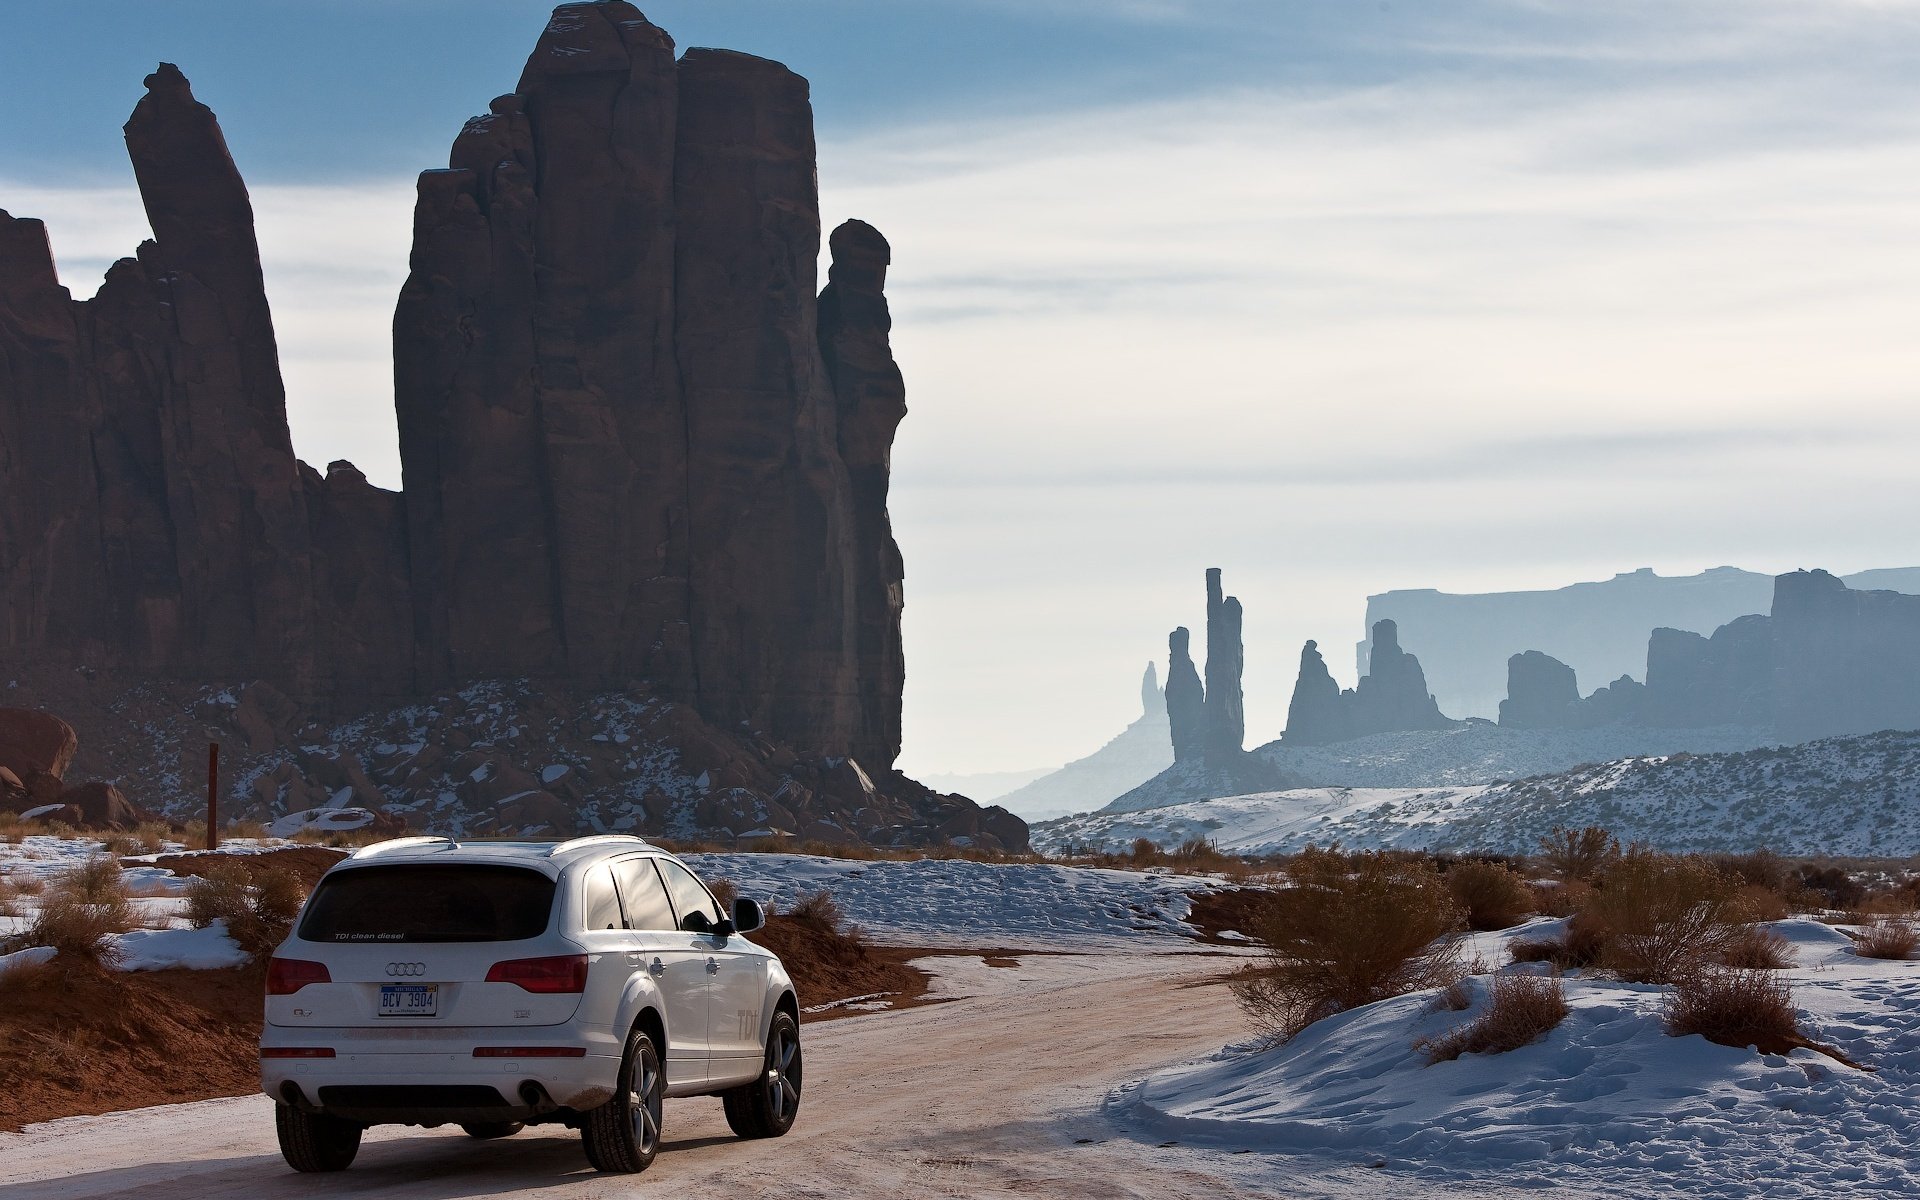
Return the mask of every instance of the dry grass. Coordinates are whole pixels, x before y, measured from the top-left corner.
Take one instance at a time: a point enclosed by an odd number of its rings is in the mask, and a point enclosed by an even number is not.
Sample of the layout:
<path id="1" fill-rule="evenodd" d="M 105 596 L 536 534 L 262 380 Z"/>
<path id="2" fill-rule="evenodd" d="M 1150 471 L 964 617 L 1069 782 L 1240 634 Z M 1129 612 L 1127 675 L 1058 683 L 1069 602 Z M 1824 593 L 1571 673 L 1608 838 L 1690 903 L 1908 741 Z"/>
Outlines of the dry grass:
<path id="1" fill-rule="evenodd" d="M 1285 1041 L 1322 1017 L 1392 996 L 1452 983 L 1461 976 L 1457 937 L 1462 914 L 1443 880 L 1428 863 L 1404 856 L 1374 853 L 1346 856 L 1329 850 L 1300 855 L 1287 870 L 1294 886 L 1273 892 L 1247 930 L 1268 946 L 1265 962 L 1240 972 L 1232 986 L 1254 1026 L 1275 1041 Z"/>
<path id="2" fill-rule="evenodd" d="M 1920 928 L 1910 919 L 1902 917 L 1885 917 L 1868 924 L 1855 938 L 1854 953 L 1862 957 L 1890 960 L 1910 960 L 1920 957 Z"/>
<path id="3" fill-rule="evenodd" d="M 1508 945 L 1511 961 L 1518 963 L 1547 962 L 1561 970 L 1572 970 L 1593 967 L 1600 962 L 1606 945 L 1603 935 L 1593 923 L 1576 916 L 1568 922 L 1562 937 L 1555 939 L 1517 939 Z"/>
<path id="4" fill-rule="evenodd" d="M 1766 1053 L 1785 1054 L 1795 1047 L 1809 1044 L 1800 1029 L 1788 981 L 1768 970 L 1729 968 L 1696 970 L 1676 981 L 1665 1008 L 1664 1021 L 1671 1036 L 1700 1035 L 1717 1044 L 1743 1048 L 1753 1046 Z"/>
<path id="5" fill-rule="evenodd" d="M 353 849 L 375 844 L 389 839 L 389 835 L 375 832 L 369 828 L 364 829 L 321 831 L 306 829 L 296 832 L 289 840 L 295 844 L 319 846 L 338 849 Z M 197 834 L 189 829 L 188 849 L 205 849 L 204 829 Z"/>
<path id="6" fill-rule="evenodd" d="M 241 818 L 227 822 L 222 831 L 222 839 L 261 839 L 268 836 L 266 826 L 259 820 Z"/>
<path id="7" fill-rule="evenodd" d="M 1619 843 L 1606 829 L 1596 826 L 1590 826 L 1577 830 L 1557 827 L 1539 842 L 1541 857 L 1547 868 L 1558 878 L 1568 881 L 1590 882 L 1621 855 Z"/>
<path id="8" fill-rule="evenodd" d="M 37 946 L 50 946 L 64 956 L 111 966 L 120 954 L 111 937 L 139 927 L 118 861 L 98 856 L 58 874 L 43 895 L 39 910 L 28 929 L 9 943 L 13 949 Z"/>
<path id="9" fill-rule="evenodd" d="M 1600 964 L 1627 982 L 1671 983 L 1706 963 L 1717 961 L 1738 937 L 1745 922 L 1737 897 L 1740 882 L 1702 858 L 1638 852 L 1620 857 L 1606 868 L 1596 889 L 1575 920 L 1596 930 L 1602 942 Z"/>
<path id="10" fill-rule="evenodd" d="M 20 892 L 9 875 L 0 875 L 0 917 L 18 917 L 22 915 L 22 909 L 19 903 Z"/>
<path id="11" fill-rule="evenodd" d="M 1437 992 L 1431 1007 L 1431 1011 L 1463 1011 L 1471 1006 L 1473 998 L 1471 988 L 1464 976 L 1448 984 Z"/>
<path id="12" fill-rule="evenodd" d="M 831 933 L 841 929 L 845 920 L 843 912 L 829 891 L 824 889 L 799 896 L 793 906 L 783 914 L 795 921 L 823 932 Z"/>
<path id="13" fill-rule="evenodd" d="M 1535 910 L 1533 890 L 1521 876 L 1502 864 L 1469 860 L 1456 863 L 1446 872 L 1445 878 L 1452 895 L 1463 911 L 1466 924 L 1470 929 L 1484 931 L 1507 929 L 1520 923 Z"/>
<path id="14" fill-rule="evenodd" d="M 1788 940 L 1776 932 L 1757 925 L 1746 925 L 1738 928 L 1717 958 L 1720 965 L 1732 968 L 1751 970 L 1779 970 L 1796 966 Z"/>
<path id="15" fill-rule="evenodd" d="M 1455 1060 L 1463 1054 L 1503 1053 L 1528 1045 L 1546 1035 L 1566 1017 L 1569 1011 L 1560 979 L 1554 976 L 1506 975 L 1493 978 L 1488 1009 L 1474 1020 L 1446 1034 L 1416 1043 L 1431 1063 Z"/>
<path id="16" fill-rule="evenodd" d="M 210 867 L 204 875 L 190 879 L 187 892 L 187 916 L 194 928 L 206 928 L 217 920 L 224 921 L 227 932 L 249 955 L 258 958 L 271 952 L 286 938 L 305 898 L 305 889 L 293 874 L 277 867 L 251 873 L 239 863 L 225 863 Z"/>
<path id="17" fill-rule="evenodd" d="M 714 877 L 703 880 L 720 907 L 723 915 L 730 916 L 734 902 L 738 895 L 737 885 L 730 879 L 723 877 Z"/>
<path id="18" fill-rule="evenodd" d="M 1551 917 L 1567 917 L 1578 911 L 1592 891 L 1591 885 L 1576 881 L 1561 882 L 1532 886 L 1534 910 Z"/>

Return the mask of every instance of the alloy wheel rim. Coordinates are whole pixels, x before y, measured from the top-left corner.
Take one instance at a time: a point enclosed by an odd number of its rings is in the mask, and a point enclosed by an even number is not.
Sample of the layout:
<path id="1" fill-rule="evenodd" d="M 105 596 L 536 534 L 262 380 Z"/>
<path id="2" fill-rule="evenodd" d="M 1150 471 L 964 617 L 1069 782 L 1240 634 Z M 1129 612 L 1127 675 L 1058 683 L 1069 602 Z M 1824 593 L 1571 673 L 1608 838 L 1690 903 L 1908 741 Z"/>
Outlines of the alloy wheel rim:
<path id="1" fill-rule="evenodd" d="M 769 1104 L 775 1118 L 785 1120 L 797 1107 L 800 1096 L 801 1074 L 797 1039 L 782 1031 L 769 1048 L 766 1081 Z"/>
<path id="2" fill-rule="evenodd" d="M 652 1152 L 660 1139 L 662 1102 L 661 1075 L 651 1056 L 643 1056 L 635 1065 L 633 1085 L 628 1097 L 630 1116 L 634 1138 L 643 1154 Z"/>

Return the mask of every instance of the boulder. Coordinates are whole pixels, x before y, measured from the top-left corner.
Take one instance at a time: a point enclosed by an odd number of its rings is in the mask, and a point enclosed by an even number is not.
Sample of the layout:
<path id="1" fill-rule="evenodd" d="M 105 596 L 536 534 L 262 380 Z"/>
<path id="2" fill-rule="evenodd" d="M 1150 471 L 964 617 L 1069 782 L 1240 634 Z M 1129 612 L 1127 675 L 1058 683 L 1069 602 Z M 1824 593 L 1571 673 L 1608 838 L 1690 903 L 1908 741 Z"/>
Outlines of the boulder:
<path id="1" fill-rule="evenodd" d="M 16 785 L 35 773 L 44 773 L 57 779 L 65 773 L 78 749 L 78 737 L 70 724 L 52 714 L 25 708 L 0 708 L 0 769 L 8 770 Z"/>
<path id="2" fill-rule="evenodd" d="M 81 827 L 96 830 L 128 830 L 153 817 L 132 805 L 118 788 L 106 783 L 95 781 L 65 789 L 59 794 L 58 802 L 69 806 L 78 812 Z"/>

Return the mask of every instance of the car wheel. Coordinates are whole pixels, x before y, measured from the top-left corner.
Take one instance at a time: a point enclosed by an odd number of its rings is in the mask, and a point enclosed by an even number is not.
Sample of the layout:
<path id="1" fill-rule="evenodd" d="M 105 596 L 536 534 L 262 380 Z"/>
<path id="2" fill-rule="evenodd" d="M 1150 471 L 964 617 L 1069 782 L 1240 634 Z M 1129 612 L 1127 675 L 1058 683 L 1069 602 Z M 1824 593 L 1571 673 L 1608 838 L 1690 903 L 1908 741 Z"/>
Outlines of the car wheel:
<path id="1" fill-rule="evenodd" d="M 738 1136 L 745 1138 L 762 1138 L 783 1136 L 793 1125 L 800 1102 L 803 1079 L 803 1062 L 797 1026 L 792 1016 L 783 1011 L 776 1013 L 768 1033 L 763 1071 L 754 1082 L 723 1093 L 724 1110 L 729 1125 Z"/>
<path id="2" fill-rule="evenodd" d="M 660 1146 L 665 1083 L 660 1056 L 650 1035 L 637 1028 L 629 1036 L 613 1098 L 587 1112 L 581 1130 L 589 1162 L 599 1171 L 611 1173 L 637 1173 L 651 1164 Z"/>
<path id="3" fill-rule="evenodd" d="M 521 1131 L 526 1127 L 520 1122 L 479 1122 L 463 1124 L 461 1127 L 469 1137 L 479 1140 L 490 1140 L 508 1137 Z"/>
<path id="4" fill-rule="evenodd" d="M 354 1160 L 361 1142 L 363 1127 L 355 1123 L 322 1114 L 304 1112 L 285 1104 L 276 1104 L 276 1130 L 283 1157 L 294 1170 L 305 1173 L 333 1172 L 346 1169 Z"/>

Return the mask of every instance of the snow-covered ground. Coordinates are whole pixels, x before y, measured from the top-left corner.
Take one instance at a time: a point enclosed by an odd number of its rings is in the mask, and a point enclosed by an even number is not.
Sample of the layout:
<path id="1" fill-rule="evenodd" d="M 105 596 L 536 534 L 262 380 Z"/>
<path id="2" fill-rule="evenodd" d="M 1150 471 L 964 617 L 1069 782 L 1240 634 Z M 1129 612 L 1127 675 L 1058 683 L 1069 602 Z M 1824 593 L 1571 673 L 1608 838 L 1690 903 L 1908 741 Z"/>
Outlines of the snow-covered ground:
<path id="1" fill-rule="evenodd" d="M 151 863 L 158 855 L 143 855 L 127 861 L 123 875 L 140 928 L 110 938 L 119 952 L 116 968 L 131 971 L 176 968 L 212 969 L 242 965 L 248 957 L 218 921 L 205 929 L 192 929 L 185 915 L 188 879 Z M 51 884 L 58 875 L 105 853 L 104 843 L 94 839 L 28 835 L 16 843 L 0 843 L 0 878 L 34 881 L 43 887 Z M 15 914 L 0 913 L 0 944 L 31 926 L 40 906 L 40 894 L 22 894 L 11 902 Z M 258 853 L 278 843 L 248 841 L 225 842 L 220 852 L 236 854 Z M 16 965 L 40 959 L 33 951 L 18 951 L 2 965 Z"/>
<path id="2" fill-rule="evenodd" d="M 1209 799 L 1128 812 L 1097 812 L 1041 824 L 1032 830 L 1033 845 L 1047 853 L 1073 846 L 1119 849 L 1144 836 L 1166 847 L 1201 835 L 1223 848 L 1250 853 L 1284 853 L 1337 840 L 1349 848 L 1388 847 L 1528 852 L 1554 827 L 1606 826 L 1620 838 L 1676 851 L 1739 852 L 1765 847 L 1789 854 L 1904 856 L 1920 853 L 1920 733 L 1892 732 L 1722 754 L 1678 754 L 1589 765 L 1562 773 L 1489 785 L 1410 788 L 1313 788 Z"/>
<path id="3" fill-rule="evenodd" d="M 1564 983 L 1572 1014 L 1543 1040 L 1515 1051 L 1429 1064 L 1413 1042 L 1472 1020 L 1485 1005 L 1489 977 L 1473 978 L 1474 1005 L 1463 1013 L 1438 1009 L 1431 991 L 1400 997 L 1322 1020 L 1282 1047 L 1230 1046 L 1213 1057 L 1163 1070 L 1113 1093 L 1108 1112 L 1143 1135 L 1232 1149 L 1276 1152 L 1275 1169 L 1298 1170 L 1297 1155 L 1367 1161 L 1432 1180 L 1547 1188 L 1601 1185 L 1621 1195 L 1808 1198 L 1844 1194 L 1920 1195 L 1920 1162 L 1912 1153 L 1920 1132 L 1920 963 L 1859 959 L 1844 933 L 1798 919 L 1773 926 L 1790 940 L 1799 966 L 1787 972 L 1808 1035 L 1875 1069 L 1859 1072 L 1811 1049 L 1773 1057 L 1666 1034 L 1660 1012 L 1667 989 L 1569 975 Z"/>
<path id="4" fill-rule="evenodd" d="M 732 879 L 743 895 L 788 908 L 800 895 L 827 889 L 848 918 L 877 940 L 896 944 L 935 947 L 1030 947 L 1044 949 L 1087 949 L 1191 939 L 1195 931 L 1184 921 L 1191 909 L 1189 894 L 1219 887 L 1218 880 L 1164 873 L 1104 870 L 1039 864 L 990 864 L 961 860 L 860 861 L 785 854 L 695 854 L 686 859 L 701 877 Z"/>

